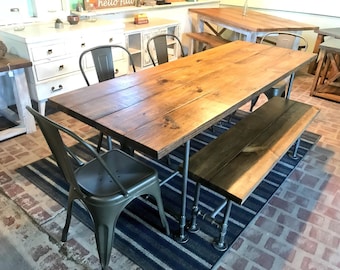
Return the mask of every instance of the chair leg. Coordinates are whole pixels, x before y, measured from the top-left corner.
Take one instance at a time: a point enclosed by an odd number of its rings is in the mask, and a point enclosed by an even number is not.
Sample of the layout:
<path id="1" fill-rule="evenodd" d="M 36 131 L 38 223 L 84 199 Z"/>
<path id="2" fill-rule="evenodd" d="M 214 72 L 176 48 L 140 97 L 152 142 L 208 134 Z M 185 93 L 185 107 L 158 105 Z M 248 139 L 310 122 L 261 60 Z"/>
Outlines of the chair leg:
<path id="1" fill-rule="evenodd" d="M 264 93 L 268 99 L 268 100 L 275 96 L 278 96 L 285 97 L 285 92 L 286 86 L 284 83 L 283 85 L 279 87 L 273 88 L 270 89 L 265 92 Z"/>
<path id="2" fill-rule="evenodd" d="M 112 140 L 111 136 L 107 136 L 107 138 L 108 150 L 112 150 Z"/>
<path id="3" fill-rule="evenodd" d="M 153 190 L 149 193 L 155 198 L 157 205 L 159 214 L 163 228 L 165 228 L 166 235 L 170 236 L 170 231 L 168 221 L 167 221 L 164 209 L 163 202 L 161 197 L 161 193 L 160 188 L 158 182 L 156 185 L 155 183 Z"/>
<path id="4" fill-rule="evenodd" d="M 283 84 L 277 87 L 274 87 L 264 92 L 268 100 L 275 96 L 278 96 L 285 97 L 285 94 L 286 84 Z M 256 104 L 259 98 L 259 96 L 256 97 L 251 100 L 250 112 L 252 112 L 254 107 Z"/>
<path id="5" fill-rule="evenodd" d="M 251 100 L 250 112 L 252 112 L 254 107 L 256 104 L 259 98 L 259 96 L 256 97 Z"/>
<path id="6" fill-rule="evenodd" d="M 64 242 L 68 241 L 67 240 L 68 233 L 71 220 L 72 212 L 73 201 L 74 199 L 72 195 L 72 191 L 69 192 L 69 193 L 67 209 L 67 215 L 64 227 L 62 233 L 61 241 Z"/>
<path id="7" fill-rule="evenodd" d="M 87 207 L 90 213 L 94 223 L 94 229 L 97 247 L 98 254 L 101 265 L 104 270 L 108 269 L 109 264 L 112 250 L 112 247 L 114 240 L 115 229 L 118 218 L 120 214 L 124 207 L 119 206 L 102 208 L 93 206 L 87 204 Z"/>
<path id="8" fill-rule="evenodd" d="M 99 154 L 101 147 L 102 143 L 104 134 L 102 133 L 104 132 L 100 132 L 99 139 L 97 146 L 97 151 Z"/>

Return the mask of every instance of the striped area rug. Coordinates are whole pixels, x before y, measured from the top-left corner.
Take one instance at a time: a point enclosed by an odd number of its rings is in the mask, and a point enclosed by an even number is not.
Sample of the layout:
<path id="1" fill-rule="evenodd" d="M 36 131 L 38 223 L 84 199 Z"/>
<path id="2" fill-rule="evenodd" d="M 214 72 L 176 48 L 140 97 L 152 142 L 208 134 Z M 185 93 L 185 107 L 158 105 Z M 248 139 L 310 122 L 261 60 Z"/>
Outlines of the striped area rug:
<path id="1" fill-rule="evenodd" d="M 132 202 L 122 214 L 118 220 L 114 247 L 131 259 L 143 269 L 211 269 L 224 253 L 214 249 L 211 244 L 214 238 L 218 236 L 218 227 L 201 218 L 198 219 L 200 231 L 195 233 L 189 233 L 189 241 L 183 245 L 164 235 L 160 222 L 157 209 L 151 198 L 139 198 Z M 230 246 L 242 231 L 260 210 L 276 190 L 292 171 L 307 152 L 318 140 L 320 136 L 306 131 L 302 137 L 297 159 L 292 159 L 286 154 L 266 177 L 245 203 L 241 206 L 233 204 L 229 221 L 226 240 Z M 20 173 L 62 205 L 66 207 L 68 185 L 63 179 L 55 162 L 51 156 L 18 169 Z M 161 187 L 164 205 L 172 234 L 178 231 L 178 217 L 181 207 L 181 178 L 179 174 Z M 191 151 L 195 152 L 238 121 L 244 116 L 245 112 L 239 111 L 230 119 L 224 120 L 196 137 L 191 143 Z M 156 161 L 137 153 L 136 156 L 157 169 L 161 180 L 170 176 L 182 160 L 184 148 L 180 147 L 170 155 L 170 167 L 168 159 Z M 201 195 L 200 209 L 204 212 L 208 213 L 223 202 L 224 198 L 215 193 L 203 188 Z M 92 229 L 91 221 L 87 213 L 81 206 L 77 204 L 73 213 L 80 221 Z M 193 201 L 194 185 L 190 180 L 188 186 L 188 203 L 187 218 L 191 215 L 190 207 Z M 71 149 L 85 160 L 90 157 L 78 144 Z M 93 138 L 89 141 L 95 145 L 97 139 Z M 217 220 L 221 220 L 221 216 L 217 216 Z"/>

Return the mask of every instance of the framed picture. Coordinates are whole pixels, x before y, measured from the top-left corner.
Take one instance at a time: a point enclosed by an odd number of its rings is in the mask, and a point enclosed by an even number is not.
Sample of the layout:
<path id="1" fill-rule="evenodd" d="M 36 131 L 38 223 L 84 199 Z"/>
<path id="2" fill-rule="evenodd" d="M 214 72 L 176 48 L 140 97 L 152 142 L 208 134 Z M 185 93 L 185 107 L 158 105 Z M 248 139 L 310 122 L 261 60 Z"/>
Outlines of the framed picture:
<path id="1" fill-rule="evenodd" d="M 50 18 L 56 18 L 65 16 L 70 13 L 69 2 L 68 0 L 48 0 L 50 1 L 42 0 L 31 0 L 32 5 L 33 15 L 34 17 L 45 18 L 43 17 Z"/>
<path id="2" fill-rule="evenodd" d="M 135 4 L 135 0 L 84 0 L 84 6 L 85 10 L 98 9 L 104 9 L 121 7 L 128 6 L 134 6 Z"/>

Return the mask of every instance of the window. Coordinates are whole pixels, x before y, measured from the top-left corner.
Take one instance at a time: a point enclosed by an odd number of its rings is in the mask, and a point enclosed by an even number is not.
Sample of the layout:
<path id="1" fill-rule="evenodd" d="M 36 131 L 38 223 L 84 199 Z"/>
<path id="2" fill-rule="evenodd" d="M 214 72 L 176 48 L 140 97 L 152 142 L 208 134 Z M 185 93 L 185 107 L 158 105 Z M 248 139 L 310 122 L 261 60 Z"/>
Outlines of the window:
<path id="1" fill-rule="evenodd" d="M 69 13 L 69 0 L 15 0 L 11 0 L 9 1 L 1 1 L 0 18 L 0 25 L 8 25 L 14 23 L 13 15 L 10 11 L 11 8 L 19 8 L 21 16 L 25 22 L 29 22 L 34 20 L 36 18 L 43 20 L 52 20 L 58 18 L 62 18 L 66 17 Z"/>

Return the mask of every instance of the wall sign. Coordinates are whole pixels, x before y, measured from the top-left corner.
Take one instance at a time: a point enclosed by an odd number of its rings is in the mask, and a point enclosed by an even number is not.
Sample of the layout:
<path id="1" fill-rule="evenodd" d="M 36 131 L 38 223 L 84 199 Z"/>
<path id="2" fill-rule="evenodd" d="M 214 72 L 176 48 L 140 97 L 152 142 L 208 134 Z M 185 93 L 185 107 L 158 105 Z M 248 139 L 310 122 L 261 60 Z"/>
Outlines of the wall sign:
<path id="1" fill-rule="evenodd" d="M 94 8 L 97 9 L 101 9 L 114 8 L 128 6 L 134 6 L 135 4 L 135 0 L 84 0 L 84 6 L 86 10 L 91 10 L 91 8 L 92 4 Z"/>

